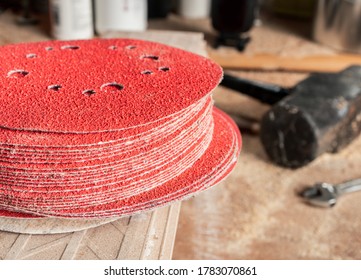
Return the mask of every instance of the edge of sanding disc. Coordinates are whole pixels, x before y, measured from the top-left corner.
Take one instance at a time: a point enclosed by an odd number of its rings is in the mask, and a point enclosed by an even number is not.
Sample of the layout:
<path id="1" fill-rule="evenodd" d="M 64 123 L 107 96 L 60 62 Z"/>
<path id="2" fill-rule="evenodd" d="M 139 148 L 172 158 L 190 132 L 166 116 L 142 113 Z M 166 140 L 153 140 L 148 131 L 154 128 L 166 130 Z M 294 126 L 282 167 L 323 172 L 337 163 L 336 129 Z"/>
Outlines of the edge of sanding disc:
<path id="1" fill-rule="evenodd" d="M 200 192 L 213 186 L 223 180 L 235 168 L 242 145 L 242 139 L 239 131 L 233 120 L 226 114 L 220 110 L 214 107 L 213 114 L 215 125 L 215 132 L 211 144 L 202 157 L 189 169 L 179 176 L 166 183 L 151 190 L 125 200 L 113 204 L 111 203 L 104 206 L 103 212 L 94 208 L 94 214 L 87 215 L 69 216 L 65 214 L 54 215 L 50 218 L 71 219 L 76 219 L 81 218 L 97 220 L 99 218 L 118 218 L 152 210 L 159 207 L 163 207 L 175 201 L 182 200 L 195 195 Z M 28 214 L 16 213 L 3 210 L 0 210 L 0 216 L 16 220 L 25 218 L 29 220 L 33 218 L 36 220 L 48 219 L 39 216 Z M 184 182 L 188 185 L 172 186 L 174 182 Z M 208 166 L 208 171 L 205 173 L 199 172 L 203 168 Z M 132 201 L 138 201 L 138 203 L 132 205 Z M 210 159 L 213 161 L 211 165 L 209 163 Z M 2 229 L 0 222 L 0 230 Z"/>

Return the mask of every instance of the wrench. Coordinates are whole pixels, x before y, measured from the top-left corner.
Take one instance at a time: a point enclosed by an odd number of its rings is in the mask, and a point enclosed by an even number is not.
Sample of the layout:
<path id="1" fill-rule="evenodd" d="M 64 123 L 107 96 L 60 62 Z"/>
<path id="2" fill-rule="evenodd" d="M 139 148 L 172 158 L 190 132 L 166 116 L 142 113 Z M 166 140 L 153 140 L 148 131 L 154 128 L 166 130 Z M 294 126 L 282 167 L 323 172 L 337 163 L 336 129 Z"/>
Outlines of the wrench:
<path id="1" fill-rule="evenodd" d="M 323 182 L 321 183 L 317 183 L 311 187 L 303 191 L 301 195 L 307 202 L 313 205 L 321 207 L 333 207 L 336 203 L 338 198 L 344 194 L 353 192 L 361 190 L 361 179 L 357 179 L 337 184 L 333 185 L 333 184 Z"/>

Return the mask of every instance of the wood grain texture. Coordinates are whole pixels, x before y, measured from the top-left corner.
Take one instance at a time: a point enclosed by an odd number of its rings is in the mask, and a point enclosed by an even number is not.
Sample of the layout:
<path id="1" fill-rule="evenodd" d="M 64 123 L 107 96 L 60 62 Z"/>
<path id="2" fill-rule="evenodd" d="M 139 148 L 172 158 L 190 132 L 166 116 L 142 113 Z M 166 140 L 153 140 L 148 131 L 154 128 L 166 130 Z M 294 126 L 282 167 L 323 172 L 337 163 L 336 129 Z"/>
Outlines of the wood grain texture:
<path id="1" fill-rule="evenodd" d="M 59 233 L 63 233 L 77 231 L 102 225 L 113 221 L 119 218 L 95 219 L 91 220 L 77 219 L 44 218 L 34 219 L 22 218 L 18 218 L 0 217 L 0 230 L 3 231 L 19 233 L 30 234 L 46 234 L 50 233 L 54 234 Z"/>
<path id="2" fill-rule="evenodd" d="M 42 235 L 19 234 L 0 231 L 0 260 L 28 259 L 37 260 L 47 259 L 64 260 L 74 260 L 78 259 L 89 260 L 136 259 L 170 259 L 172 255 L 173 246 L 178 219 L 180 203 L 176 203 L 170 206 L 158 209 L 150 213 L 144 213 L 130 217 L 122 218 L 98 227 L 70 233 Z"/>
<path id="3" fill-rule="evenodd" d="M 334 154 L 324 154 L 315 161 L 305 167 L 294 170 L 280 167 L 271 163 L 262 146 L 258 135 L 245 133 L 241 130 L 244 142 L 237 166 L 227 179 L 218 186 L 188 201 L 183 202 L 179 221 L 173 259 L 201 259 L 205 260 L 220 259 L 237 259 L 241 260 L 254 259 L 268 260 L 281 259 L 354 259 L 361 260 L 361 237 L 360 232 L 361 224 L 358 218 L 361 214 L 361 192 L 342 197 L 333 209 L 322 209 L 308 205 L 298 196 L 299 192 L 317 182 L 337 183 L 361 177 L 361 136 L 341 152 Z M 260 53 L 284 57 L 301 57 L 332 56 L 336 54 L 333 50 L 315 43 L 290 29 L 290 21 L 298 21 L 292 19 L 282 19 L 283 24 L 274 24 L 281 21 L 278 17 L 269 20 L 263 19 L 263 25 L 254 28 L 251 32 L 252 40 L 243 55 L 255 56 Z M 218 87 L 214 94 L 215 104 L 227 112 L 257 120 L 260 120 L 269 107 L 259 103 L 251 98 L 223 87 Z M 279 85 L 290 88 L 307 77 L 309 73 L 280 71 L 239 70 L 230 72 L 240 77 Z M 234 49 L 222 47 L 216 51 L 221 55 L 235 54 Z"/>
<path id="4" fill-rule="evenodd" d="M 361 64 L 361 55 L 351 54 L 314 55 L 298 57 L 273 55 L 274 54 L 255 54 L 251 55 L 242 53 L 228 52 L 219 52 L 209 48 L 209 57 L 226 69 L 243 70 L 260 70 L 273 71 L 277 70 L 286 71 L 309 72 L 338 72 L 352 65 Z"/>

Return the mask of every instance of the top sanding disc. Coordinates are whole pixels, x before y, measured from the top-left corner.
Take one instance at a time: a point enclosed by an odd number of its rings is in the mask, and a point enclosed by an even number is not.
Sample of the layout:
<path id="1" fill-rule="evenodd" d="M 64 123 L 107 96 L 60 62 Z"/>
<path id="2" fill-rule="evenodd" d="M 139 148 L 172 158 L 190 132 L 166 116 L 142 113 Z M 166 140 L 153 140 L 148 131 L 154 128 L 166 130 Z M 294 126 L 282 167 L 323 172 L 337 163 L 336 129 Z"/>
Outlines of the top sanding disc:
<path id="1" fill-rule="evenodd" d="M 114 131 L 142 125 L 160 120 L 178 112 L 194 103 L 211 92 L 218 84 L 222 76 L 222 70 L 218 65 L 204 57 L 165 45 L 146 41 L 127 39 L 96 39 L 84 41 L 58 41 L 9 45 L 0 48 L 0 97 L 2 107 L 0 111 L 0 127 L 22 130 L 75 133 Z"/>
<path id="2" fill-rule="evenodd" d="M 13 45 L 0 48 L 0 95 L 2 107 L 0 114 L 0 216 L 17 217 L 62 217 L 71 219 L 86 218 L 118 217 L 148 211 L 191 196 L 211 187 L 227 176 L 235 166 L 242 143 L 238 129 L 230 118 L 213 107 L 211 92 L 218 84 L 222 76 L 222 68 L 206 58 L 158 43 L 127 39 L 96 39 L 83 41 L 59 41 Z"/>

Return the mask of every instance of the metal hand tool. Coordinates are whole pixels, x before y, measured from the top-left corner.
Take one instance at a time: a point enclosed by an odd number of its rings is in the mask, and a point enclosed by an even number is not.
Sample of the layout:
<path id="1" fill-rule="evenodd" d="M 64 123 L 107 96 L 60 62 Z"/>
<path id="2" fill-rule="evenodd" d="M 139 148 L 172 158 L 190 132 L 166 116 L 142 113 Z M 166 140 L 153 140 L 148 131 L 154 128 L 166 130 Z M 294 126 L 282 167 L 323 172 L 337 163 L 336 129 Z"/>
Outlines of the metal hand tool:
<path id="1" fill-rule="evenodd" d="M 225 75 L 221 85 L 251 96 L 266 104 L 274 104 L 263 117 L 260 126 L 260 139 L 267 154 L 272 161 L 280 165 L 291 168 L 297 168 L 305 165 L 324 153 L 339 151 L 361 134 L 361 65 L 356 65 L 348 68 L 338 73 L 314 73 L 291 88 L 285 88 L 260 82 L 250 81 L 229 75 Z"/>
<path id="2" fill-rule="evenodd" d="M 321 207 L 333 207 L 336 203 L 338 198 L 344 194 L 359 191 L 361 190 L 361 179 L 357 179 L 346 182 L 334 185 L 325 182 L 321 183 L 317 183 L 313 186 L 303 191 L 301 195 L 305 198 L 307 202 L 313 205 Z"/>

